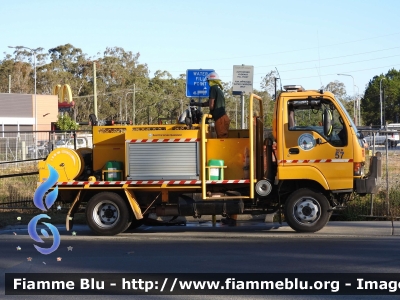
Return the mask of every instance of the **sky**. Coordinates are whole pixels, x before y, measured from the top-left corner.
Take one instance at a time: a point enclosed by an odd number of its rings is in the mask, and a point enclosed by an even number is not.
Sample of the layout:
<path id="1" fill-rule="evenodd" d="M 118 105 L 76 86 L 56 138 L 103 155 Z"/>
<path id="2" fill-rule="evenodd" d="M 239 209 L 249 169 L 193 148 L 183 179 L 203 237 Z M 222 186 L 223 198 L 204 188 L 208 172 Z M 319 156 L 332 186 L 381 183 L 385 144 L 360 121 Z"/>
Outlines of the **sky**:
<path id="1" fill-rule="evenodd" d="M 400 70 L 400 1 L 394 0 L 371 1 L 341 0 L 332 1 L 320 0 L 285 1 L 253 0 L 204 0 L 200 1 L 186 0 L 115 0 L 111 1 L 73 0 L 66 1 L 50 0 L 27 1 L 23 0 L 10 1 L 2 0 L 1 5 L 2 16 L 0 20 L 0 52 L 11 54 L 13 50 L 7 46 L 43 47 L 47 51 L 52 48 L 69 43 L 91 57 L 100 57 L 107 47 L 121 47 L 126 51 L 140 53 L 139 62 L 148 66 L 151 78 L 157 70 L 168 71 L 175 78 L 189 69 L 214 69 L 224 82 L 233 82 L 233 65 L 248 65 L 254 67 L 253 88 L 260 89 L 261 78 L 273 70 L 278 70 L 282 85 L 297 84 L 307 89 L 318 89 L 336 80 L 345 83 L 347 95 L 362 94 L 370 80 L 375 76 L 385 74 L 392 68 Z"/>

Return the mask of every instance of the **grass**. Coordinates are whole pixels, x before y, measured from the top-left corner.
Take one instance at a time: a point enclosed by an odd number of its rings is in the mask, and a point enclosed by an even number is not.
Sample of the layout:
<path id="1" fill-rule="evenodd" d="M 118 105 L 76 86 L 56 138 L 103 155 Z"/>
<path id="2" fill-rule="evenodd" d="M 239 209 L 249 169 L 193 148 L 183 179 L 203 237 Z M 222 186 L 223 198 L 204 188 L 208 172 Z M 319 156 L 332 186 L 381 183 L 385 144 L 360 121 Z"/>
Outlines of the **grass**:
<path id="1" fill-rule="evenodd" d="M 27 200 L 32 199 L 33 193 L 37 186 L 38 175 L 28 175 L 24 176 L 20 176 L 0 179 L 0 203 L 5 202 L 11 202 L 16 201 Z M 16 174 L 33 172 L 37 172 L 37 162 L 28 162 L 26 163 L 12 163 L 8 164 L 0 165 L 0 175 Z"/>

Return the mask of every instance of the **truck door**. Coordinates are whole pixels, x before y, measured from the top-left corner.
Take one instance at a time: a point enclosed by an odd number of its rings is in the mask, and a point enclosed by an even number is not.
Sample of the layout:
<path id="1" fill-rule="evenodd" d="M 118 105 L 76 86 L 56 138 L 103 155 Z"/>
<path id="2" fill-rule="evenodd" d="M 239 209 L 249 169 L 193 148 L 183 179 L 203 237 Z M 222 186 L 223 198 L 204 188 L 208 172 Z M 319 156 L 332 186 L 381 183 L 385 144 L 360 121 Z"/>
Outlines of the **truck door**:
<path id="1" fill-rule="evenodd" d="M 283 165 L 289 174 L 285 175 L 297 179 L 310 179 L 320 182 L 325 180 L 330 190 L 349 189 L 353 187 L 353 154 L 352 139 L 349 138 L 349 131 L 340 114 L 333 103 L 329 100 L 322 99 L 316 100 L 310 100 L 292 100 L 287 102 L 287 123 L 284 129 Z M 324 131 L 324 110 L 325 112 L 325 118 L 330 118 L 331 126 Z"/>

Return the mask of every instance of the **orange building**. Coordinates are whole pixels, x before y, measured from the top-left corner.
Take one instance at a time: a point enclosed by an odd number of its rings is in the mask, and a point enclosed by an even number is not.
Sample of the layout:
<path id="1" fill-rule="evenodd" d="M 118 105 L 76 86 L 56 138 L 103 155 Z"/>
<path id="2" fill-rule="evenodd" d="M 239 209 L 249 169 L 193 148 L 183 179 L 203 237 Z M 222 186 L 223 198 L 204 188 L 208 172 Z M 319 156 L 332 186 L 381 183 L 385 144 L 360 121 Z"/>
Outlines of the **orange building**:
<path id="1" fill-rule="evenodd" d="M 35 125 L 37 131 L 51 131 L 51 122 L 56 122 L 58 114 L 58 95 L 36 95 L 36 100 L 37 108 L 35 117 L 35 95 L 29 94 L 0 93 L 0 132 L 15 131 L 35 131 Z"/>

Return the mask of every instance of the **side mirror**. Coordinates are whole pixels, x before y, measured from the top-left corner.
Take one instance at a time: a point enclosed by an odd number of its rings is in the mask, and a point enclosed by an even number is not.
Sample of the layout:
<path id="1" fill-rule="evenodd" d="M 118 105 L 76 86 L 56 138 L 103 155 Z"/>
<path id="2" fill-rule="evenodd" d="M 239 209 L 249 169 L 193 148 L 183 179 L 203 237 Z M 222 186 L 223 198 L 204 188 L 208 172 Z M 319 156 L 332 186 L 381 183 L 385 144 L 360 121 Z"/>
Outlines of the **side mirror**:
<path id="1" fill-rule="evenodd" d="M 331 135 L 332 131 L 332 115 L 330 111 L 331 110 L 325 109 L 323 113 L 323 125 L 324 135 L 329 137 Z"/>

